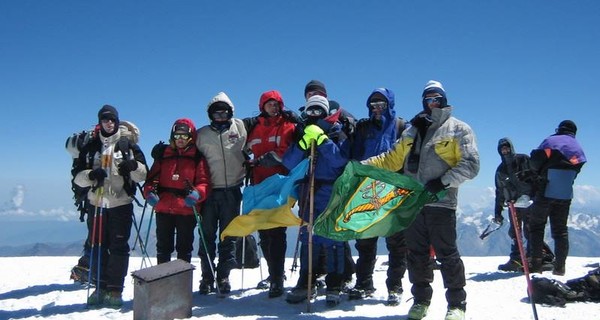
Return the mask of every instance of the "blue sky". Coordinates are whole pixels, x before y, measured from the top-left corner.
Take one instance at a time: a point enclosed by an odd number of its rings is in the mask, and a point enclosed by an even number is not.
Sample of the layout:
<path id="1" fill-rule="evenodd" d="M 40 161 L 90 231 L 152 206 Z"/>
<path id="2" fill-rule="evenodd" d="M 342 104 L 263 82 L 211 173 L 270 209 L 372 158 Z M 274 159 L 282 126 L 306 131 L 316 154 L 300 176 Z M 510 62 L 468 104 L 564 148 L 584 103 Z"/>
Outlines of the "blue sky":
<path id="1" fill-rule="evenodd" d="M 590 0 L 576 1 L 310 1 L 24 1 L 10 0 L 0 2 L 0 108 L 4 122 L 0 129 L 0 142 L 3 147 L 0 202 L 4 202 L 18 183 L 26 187 L 26 209 L 70 207 L 70 156 L 63 150 L 66 137 L 91 126 L 97 122 L 97 110 L 104 104 L 112 104 L 119 110 L 121 119 L 134 121 L 142 131 L 141 146 L 149 158 L 153 144 L 167 138 L 173 120 L 188 116 L 199 126 L 207 124 L 206 104 L 218 91 L 226 91 L 235 105 L 235 116 L 241 118 L 257 114 L 259 95 L 274 88 L 282 92 L 287 107 L 295 110 L 302 105 L 304 84 L 313 78 L 325 82 L 329 95 L 359 118 L 367 117 L 366 98 L 375 87 L 388 87 L 396 93 L 396 113 L 408 119 L 421 110 L 420 94 L 425 83 L 432 78 L 443 82 L 456 117 L 469 123 L 476 133 L 481 159 L 480 175 L 464 187 L 470 193 L 493 185 L 493 173 L 500 160 L 496 150 L 498 138 L 510 136 L 518 152 L 527 153 L 550 134 L 562 119 L 573 119 L 579 127 L 578 137 L 589 159 L 576 184 L 600 186 L 599 152 L 594 137 L 598 136 L 598 78 L 600 50 L 599 1 Z"/>

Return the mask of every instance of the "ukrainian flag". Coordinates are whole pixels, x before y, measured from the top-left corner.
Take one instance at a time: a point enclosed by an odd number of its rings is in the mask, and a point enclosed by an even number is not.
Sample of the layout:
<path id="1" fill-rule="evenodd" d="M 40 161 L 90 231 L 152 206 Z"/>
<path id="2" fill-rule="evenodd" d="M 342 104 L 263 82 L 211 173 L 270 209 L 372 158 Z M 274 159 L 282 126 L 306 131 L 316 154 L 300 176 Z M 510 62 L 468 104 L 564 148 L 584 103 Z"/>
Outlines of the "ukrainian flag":
<path id="1" fill-rule="evenodd" d="M 291 170 L 287 176 L 276 174 L 266 179 L 257 185 L 245 187 L 243 192 L 242 215 L 234 218 L 221 234 L 221 240 L 228 236 L 242 237 L 250 234 L 257 230 L 264 230 L 278 227 L 299 226 L 302 224 L 302 220 L 291 211 L 298 198 L 298 186 L 297 181 L 305 177 L 308 169 L 309 163 L 309 159 L 305 159 Z"/>

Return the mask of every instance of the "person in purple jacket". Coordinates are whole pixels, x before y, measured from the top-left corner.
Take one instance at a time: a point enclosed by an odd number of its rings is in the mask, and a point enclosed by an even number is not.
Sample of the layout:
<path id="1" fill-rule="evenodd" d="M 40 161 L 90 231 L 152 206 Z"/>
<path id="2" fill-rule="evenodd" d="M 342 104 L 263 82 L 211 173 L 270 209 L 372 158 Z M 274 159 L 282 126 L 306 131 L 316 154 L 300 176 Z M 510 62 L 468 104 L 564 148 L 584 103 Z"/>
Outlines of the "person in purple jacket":
<path id="1" fill-rule="evenodd" d="M 565 275 L 565 264 L 569 249 L 567 220 L 573 195 L 573 184 L 582 167 L 587 161 L 583 150 L 576 138 L 577 126 L 572 120 L 564 120 L 559 125 L 555 133 L 544 140 L 539 147 L 531 152 L 531 167 L 533 172 L 525 177 L 533 182 L 536 190 L 533 204 L 531 208 L 530 227 L 531 254 L 532 258 L 530 272 L 541 273 L 543 255 L 542 251 L 545 225 L 549 218 L 552 238 L 554 239 L 556 260 L 555 259 L 553 275 Z"/>

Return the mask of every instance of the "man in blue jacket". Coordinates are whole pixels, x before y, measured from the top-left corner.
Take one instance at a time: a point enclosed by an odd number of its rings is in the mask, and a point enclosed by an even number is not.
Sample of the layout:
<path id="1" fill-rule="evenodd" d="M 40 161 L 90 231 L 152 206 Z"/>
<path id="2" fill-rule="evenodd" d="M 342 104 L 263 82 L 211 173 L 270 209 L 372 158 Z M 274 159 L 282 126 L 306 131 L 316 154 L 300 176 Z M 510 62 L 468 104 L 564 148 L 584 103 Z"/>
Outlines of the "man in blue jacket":
<path id="1" fill-rule="evenodd" d="M 544 140 L 539 147 L 531 152 L 531 166 L 534 174 L 528 177 L 536 186 L 536 195 L 531 209 L 530 230 L 530 236 L 532 255 L 531 272 L 541 273 L 542 269 L 544 231 L 547 220 L 550 220 L 551 235 L 555 243 L 555 252 L 556 258 L 553 271 L 553 275 L 564 275 L 566 259 L 569 251 L 568 230 L 567 223 L 573 191 L 573 184 L 583 165 L 587 161 L 583 150 L 576 138 L 577 126 L 572 120 L 564 120 L 559 125 L 555 133 Z"/>

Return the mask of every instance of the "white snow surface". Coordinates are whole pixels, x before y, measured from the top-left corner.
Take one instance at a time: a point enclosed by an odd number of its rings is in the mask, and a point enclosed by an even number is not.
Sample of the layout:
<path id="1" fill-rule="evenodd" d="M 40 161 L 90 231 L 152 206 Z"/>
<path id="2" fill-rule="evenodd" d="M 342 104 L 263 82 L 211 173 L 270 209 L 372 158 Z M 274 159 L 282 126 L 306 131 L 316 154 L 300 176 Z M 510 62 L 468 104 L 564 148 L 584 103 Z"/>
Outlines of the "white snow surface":
<path id="1" fill-rule="evenodd" d="M 125 302 L 122 309 L 116 310 L 107 308 L 87 309 L 85 303 L 88 291 L 84 286 L 72 282 L 69 278 L 70 270 L 77 261 L 77 257 L 1 257 L 0 262 L 0 319 L 133 319 L 134 287 L 130 273 L 141 268 L 142 261 L 141 257 L 131 257 L 123 295 Z M 213 294 L 202 296 L 197 293 L 200 276 L 198 257 L 191 261 L 197 267 L 193 272 L 193 298 L 192 319 L 334 319 L 406 319 L 408 310 L 412 304 L 411 285 L 406 274 L 403 280 L 404 292 L 400 305 L 393 307 L 384 305 L 387 294 L 385 286 L 387 256 L 378 256 L 374 276 L 376 291 L 373 297 L 362 300 L 348 300 L 344 294 L 341 304 L 329 309 L 325 304 L 323 290 L 310 306 L 310 313 L 306 302 L 294 305 L 286 303 L 284 297 L 269 299 L 266 290 L 258 290 L 254 288 L 261 279 L 261 268 L 243 270 L 234 270 L 231 274 L 232 292 L 228 297 L 220 298 Z M 533 319 L 533 312 L 526 293 L 526 277 L 520 273 L 497 272 L 497 265 L 506 262 L 507 257 L 462 257 L 465 264 L 467 284 L 467 319 Z M 598 319 L 600 315 L 600 303 L 568 303 L 564 308 L 536 304 L 538 319 Z M 565 281 L 583 276 L 600 262 L 600 258 L 568 257 L 567 270 L 566 276 L 558 277 L 546 272 L 540 276 Z M 435 270 L 434 296 L 426 319 L 443 319 L 446 311 L 445 293 L 440 272 Z M 291 275 L 290 268 L 293 260 L 288 257 L 286 267 L 288 280 L 284 283 L 288 290 L 296 284 L 298 271 Z M 266 264 L 262 263 L 262 277 L 266 277 Z"/>

